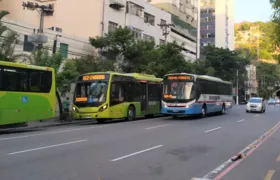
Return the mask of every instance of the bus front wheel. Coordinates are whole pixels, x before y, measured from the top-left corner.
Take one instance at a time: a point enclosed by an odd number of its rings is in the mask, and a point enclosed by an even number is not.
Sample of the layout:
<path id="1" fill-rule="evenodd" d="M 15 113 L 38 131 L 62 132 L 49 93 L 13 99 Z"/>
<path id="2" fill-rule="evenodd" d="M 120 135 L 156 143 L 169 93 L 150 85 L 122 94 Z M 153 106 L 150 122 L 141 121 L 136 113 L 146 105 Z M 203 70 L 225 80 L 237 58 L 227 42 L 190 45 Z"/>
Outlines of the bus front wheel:
<path id="1" fill-rule="evenodd" d="M 131 105 L 128 107 L 126 120 L 131 121 L 135 119 L 135 108 Z"/>

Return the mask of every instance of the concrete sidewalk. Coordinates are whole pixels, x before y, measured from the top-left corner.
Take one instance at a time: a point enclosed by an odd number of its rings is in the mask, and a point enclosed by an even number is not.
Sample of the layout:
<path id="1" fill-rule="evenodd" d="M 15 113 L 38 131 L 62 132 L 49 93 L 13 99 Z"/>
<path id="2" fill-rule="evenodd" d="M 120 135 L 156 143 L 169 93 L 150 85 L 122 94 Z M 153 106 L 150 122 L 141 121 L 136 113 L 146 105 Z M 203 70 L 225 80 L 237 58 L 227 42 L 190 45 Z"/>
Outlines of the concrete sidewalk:
<path id="1" fill-rule="evenodd" d="M 13 132 L 17 131 L 21 131 L 30 130 L 38 128 L 42 128 L 56 126 L 68 125 L 75 124 L 93 123 L 95 123 L 95 120 L 91 119 L 77 120 L 64 121 L 58 119 L 60 118 L 55 118 L 46 120 L 38 121 L 34 121 L 28 122 L 27 126 L 20 127 L 16 127 L 6 128 L 0 129 L 0 133 Z"/>

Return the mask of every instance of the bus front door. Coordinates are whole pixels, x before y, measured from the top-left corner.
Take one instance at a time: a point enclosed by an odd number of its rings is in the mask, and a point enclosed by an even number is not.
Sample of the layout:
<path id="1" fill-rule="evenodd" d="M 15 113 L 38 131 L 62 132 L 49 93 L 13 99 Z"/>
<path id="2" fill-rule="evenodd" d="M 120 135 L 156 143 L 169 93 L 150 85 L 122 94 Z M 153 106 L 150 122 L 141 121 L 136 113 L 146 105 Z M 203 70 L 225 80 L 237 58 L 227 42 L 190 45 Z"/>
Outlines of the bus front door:
<path id="1" fill-rule="evenodd" d="M 141 112 L 146 112 L 147 110 L 147 83 L 140 83 L 140 90 L 139 88 L 140 92 L 140 98 L 141 108 Z"/>

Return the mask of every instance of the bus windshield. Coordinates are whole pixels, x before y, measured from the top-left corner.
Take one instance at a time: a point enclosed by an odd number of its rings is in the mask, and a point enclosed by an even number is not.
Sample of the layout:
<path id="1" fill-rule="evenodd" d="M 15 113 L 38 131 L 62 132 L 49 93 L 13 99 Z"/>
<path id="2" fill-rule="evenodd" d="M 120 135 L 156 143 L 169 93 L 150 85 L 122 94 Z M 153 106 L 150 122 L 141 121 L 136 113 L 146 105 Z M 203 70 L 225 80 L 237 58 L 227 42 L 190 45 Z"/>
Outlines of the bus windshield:
<path id="1" fill-rule="evenodd" d="M 108 88 L 108 81 L 101 80 L 97 80 L 95 81 L 78 83 L 76 86 L 74 103 L 77 104 L 84 106 L 98 106 L 106 101 L 106 97 Z"/>
<path id="2" fill-rule="evenodd" d="M 172 100 L 170 99 L 185 101 L 191 100 L 195 98 L 195 95 L 194 82 L 178 81 L 164 81 L 163 90 L 163 98 L 167 100 L 168 99 Z"/>

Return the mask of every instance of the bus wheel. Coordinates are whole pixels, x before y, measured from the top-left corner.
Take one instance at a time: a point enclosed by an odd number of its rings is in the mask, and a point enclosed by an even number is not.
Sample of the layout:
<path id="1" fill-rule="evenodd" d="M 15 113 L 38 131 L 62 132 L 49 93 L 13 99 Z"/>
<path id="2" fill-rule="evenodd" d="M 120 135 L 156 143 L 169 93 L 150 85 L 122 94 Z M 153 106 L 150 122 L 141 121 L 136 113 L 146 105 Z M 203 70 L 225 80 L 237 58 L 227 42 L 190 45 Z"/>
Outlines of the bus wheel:
<path id="1" fill-rule="evenodd" d="M 105 119 L 96 119 L 96 121 L 100 124 L 105 122 Z"/>
<path id="2" fill-rule="evenodd" d="M 201 118 L 204 118 L 206 115 L 206 106 L 204 104 L 201 110 Z"/>
<path id="3" fill-rule="evenodd" d="M 135 119 L 135 108 L 134 107 L 130 105 L 129 107 L 128 107 L 126 120 L 131 121 Z"/>

